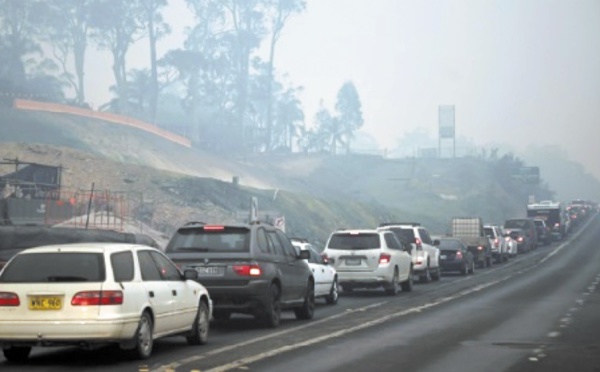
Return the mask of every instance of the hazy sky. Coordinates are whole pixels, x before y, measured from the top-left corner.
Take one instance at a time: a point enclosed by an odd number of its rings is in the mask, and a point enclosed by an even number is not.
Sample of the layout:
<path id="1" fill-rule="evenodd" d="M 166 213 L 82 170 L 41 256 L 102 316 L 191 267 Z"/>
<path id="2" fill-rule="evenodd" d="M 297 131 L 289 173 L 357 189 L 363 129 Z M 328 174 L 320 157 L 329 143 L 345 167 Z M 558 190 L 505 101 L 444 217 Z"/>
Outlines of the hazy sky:
<path id="1" fill-rule="evenodd" d="M 508 144 L 519 150 L 537 144 L 561 144 L 572 159 L 581 163 L 600 180 L 600 0 L 307 0 L 307 10 L 289 21 L 276 51 L 275 64 L 279 73 L 287 75 L 286 80 L 305 88 L 301 96 L 307 120 L 310 124 L 321 99 L 332 110 L 339 89 L 348 79 L 356 85 L 362 103 L 365 122 L 363 130 L 374 136 L 382 147 L 392 148 L 404 133 L 422 127 L 437 139 L 438 109 L 439 104 L 455 104 L 457 135 L 471 139 L 479 145 Z M 182 0 L 171 0 L 166 20 L 177 22 L 173 34 L 162 43 L 163 51 L 181 46 L 181 33 L 186 19 L 190 19 Z M 148 59 L 145 50 L 139 61 Z"/>

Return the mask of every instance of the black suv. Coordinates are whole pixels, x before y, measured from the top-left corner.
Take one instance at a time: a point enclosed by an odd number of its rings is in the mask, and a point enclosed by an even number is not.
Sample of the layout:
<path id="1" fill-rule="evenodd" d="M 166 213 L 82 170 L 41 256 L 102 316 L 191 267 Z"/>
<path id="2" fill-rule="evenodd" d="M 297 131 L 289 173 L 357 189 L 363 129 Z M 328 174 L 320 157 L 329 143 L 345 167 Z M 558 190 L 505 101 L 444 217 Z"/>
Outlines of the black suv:
<path id="1" fill-rule="evenodd" d="M 182 269 L 195 268 L 198 272 L 198 281 L 208 289 L 213 303 L 213 315 L 216 320 L 226 321 L 232 313 L 242 313 L 252 315 L 268 327 L 278 327 L 280 320 L 280 312 L 284 309 L 294 309 L 297 319 L 312 319 L 315 305 L 314 294 L 314 278 L 305 259 L 309 258 L 310 252 L 297 250 L 286 235 L 280 230 L 269 224 L 262 222 L 216 225 L 193 222 L 180 227 L 169 241 L 165 250 L 168 257 Z"/>

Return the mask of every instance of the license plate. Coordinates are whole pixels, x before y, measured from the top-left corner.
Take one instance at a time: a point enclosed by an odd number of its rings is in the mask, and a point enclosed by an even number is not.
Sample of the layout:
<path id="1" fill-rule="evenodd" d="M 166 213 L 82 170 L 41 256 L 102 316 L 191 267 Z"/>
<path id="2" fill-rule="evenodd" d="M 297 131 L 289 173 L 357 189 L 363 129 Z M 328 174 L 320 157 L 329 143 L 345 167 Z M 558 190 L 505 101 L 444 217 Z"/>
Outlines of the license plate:
<path id="1" fill-rule="evenodd" d="M 444 260 L 445 259 L 448 257 L 445 255 L 440 255 L 440 259 Z"/>
<path id="2" fill-rule="evenodd" d="M 203 276 L 220 276 L 224 275 L 224 268 L 222 267 L 197 267 L 196 269 L 198 273 L 198 275 Z"/>
<path id="3" fill-rule="evenodd" d="M 359 258 L 350 258 L 345 260 L 345 264 L 348 266 L 356 266 L 360 265 L 361 261 L 361 259 Z"/>
<path id="4" fill-rule="evenodd" d="M 37 296 L 35 297 L 30 297 L 29 300 L 28 306 L 30 310 L 60 310 L 62 307 L 62 298 L 57 296 L 45 297 L 41 297 Z"/>

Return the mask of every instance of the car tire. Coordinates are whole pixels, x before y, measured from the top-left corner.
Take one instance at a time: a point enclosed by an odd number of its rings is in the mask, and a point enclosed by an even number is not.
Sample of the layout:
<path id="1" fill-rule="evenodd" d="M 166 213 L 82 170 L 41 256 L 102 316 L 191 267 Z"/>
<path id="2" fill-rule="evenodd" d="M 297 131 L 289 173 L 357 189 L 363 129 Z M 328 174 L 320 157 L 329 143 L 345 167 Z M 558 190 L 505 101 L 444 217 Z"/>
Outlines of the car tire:
<path id="1" fill-rule="evenodd" d="M 464 266 L 461 270 L 461 272 L 460 270 L 461 275 L 465 276 L 469 273 L 469 269 L 467 261 L 466 263 L 465 261 Z"/>
<path id="2" fill-rule="evenodd" d="M 399 274 L 397 266 L 394 270 L 392 281 L 386 285 L 385 290 L 386 294 L 393 296 L 397 295 L 399 291 Z"/>
<path id="3" fill-rule="evenodd" d="M 131 349 L 132 354 L 135 358 L 140 360 L 147 359 L 151 356 L 153 347 L 153 322 L 151 317 L 148 311 L 142 313 L 140 318 L 139 323 L 134 336 L 134 346 L 132 351 Z"/>
<path id="4" fill-rule="evenodd" d="M 401 283 L 401 288 L 403 292 L 411 292 L 413 288 L 413 271 L 411 266 L 411 268 L 408 277 L 405 281 Z"/>
<path id="5" fill-rule="evenodd" d="M 309 280 L 304 301 L 301 307 L 294 310 L 297 319 L 304 320 L 309 320 L 314 317 L 315 303 L 314 282 L 311 280 Z"/>
<path id="6" fill-rule="evenodd" d="M 192 331 L 186 338 L 189 345 L 202 345 L 206 343 L 208 338 L 209 328 L 209 311 L 207 303 L 205 301 L 201 300 L 198 308 L 197 313 L 192 326 Z"/>
<path id="7" fill-rule="evenodd" d="M 470 273 L 472 276 L 475 272 L 475 263 L 473 260 L 471 263 Z"/>
<path id="8" fill-rule="evenodd" d="M 441 268 L 438 266 L 434 271 L 432 274 L 432 279 L 435 281 L 439 281 L 441 278 Z"/>
<path id="9" fill-rule="evenodd" d="M 430 269 L 429 264 L 428 264 L 423 274 L 419 277 L 419 281 L 421 282 L 428 283 L 432 281 L 432 278 Z"/>
<path id="10" fill-rule="evenodd" d="M 339 291 L 338 287 L 337 278 L 335 278 L 333 282 L 329 293 L 326 297 L 326 303 L 330 305 L 334 305 L 337 304 L 339 296 Z"/>
<path id="11" fill-rule="evenodd" d="M 28 358 L 31 351 L 31 347 L 17 346 L 19 347 L 11 347 L 3 348 L 3 352 L 5 359 L 11 362 L 16 363 L 22 363 L 26 362 Z"/>
<path id="12" fill-rule="evenodd" d="M 262 317 L 263 322 L 267 327 L 272 328 L 276 328 L 279 326 L 281 315 L 280 290 L 278 285 L 272 283 L 269 290 L 269 296 L 268 301 L 265 305 L 265 308 Z"/>

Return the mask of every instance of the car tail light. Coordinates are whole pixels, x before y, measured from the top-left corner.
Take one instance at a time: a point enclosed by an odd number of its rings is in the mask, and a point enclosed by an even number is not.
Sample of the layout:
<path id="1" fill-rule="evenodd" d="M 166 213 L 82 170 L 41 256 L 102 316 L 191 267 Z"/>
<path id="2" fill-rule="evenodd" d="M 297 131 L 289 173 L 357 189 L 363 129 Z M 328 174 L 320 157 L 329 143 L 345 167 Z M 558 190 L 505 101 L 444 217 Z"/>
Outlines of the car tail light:
<path id="1" fill-rule="evenodd" d="M 208 230 L 212 231 L 217 230 L 224 230 L 225 228 L 224 226 L 220 225 L 208 225 L 203 227 L 204 230 Z"/>
<path id="2" fill-rule="evenodd" d="M 415 243 L 417 247 L 418 248 L 422 248 L 422 242 L 419 238 L 415 238 Z"/>
<path id="3" fill-rule="evenodd" d="M 259 265 L 253 264 L 243 264 L 241 265 L 235 265 L 234 264 L 233 269 L 238 275 L 245 276 L 259 276 L 263 273 Z"/>
<path id="4" fill-rule="evenodd" d="M 523 237 L 518 237 L 517 241 L 519 242 L 523 242 L 524 238 L 523 240 Z"/>
<path id="5" fill-rule="evenodd" d="M 380 256 L 379 260 L 379 264 L 386 264 L 390 263 L 391 259 L 391 255 L 389 254 L 381 253 Z"/>
<path id="6" fill-rule="evenodd" d="M 560 227 L 560 223 L 555 223 L 555 225 L 553 225 L 557 228 Z"/>
<path id="7" fill-rule="evenodd" d="M 20 306 L 20 300 L 17 294 L 16 293 L 8 292 L 0 292 L 0 307 L 13 307 Z"/>
<path id="8" fill-rule="evenodd" d="M 74 295 L 71 301 L 71 306 L 87 306 L 110 305 L 122 305 L 124 298 L 123 291 L 86 291 L 84 292 L 79 292 Z"/>
<path id="9" fill-rule="evenodd" d="M 329 263 L 330 261 L 326 253 L 322 253 L 321 256 L 321 257 L 325 263 Z"/>
<path id="10" fill-rule="evenodd" d="M 495 247 L 499 247 L 499 240 L 500 239 L 496 238 L 494 240 L 494 245 Z"/>
<path id="11" fill-rule="evenodd" d="M 462 253 L 461 251 L 457 251 L 455 257 L 457 259 L 462 259 Z"/>

